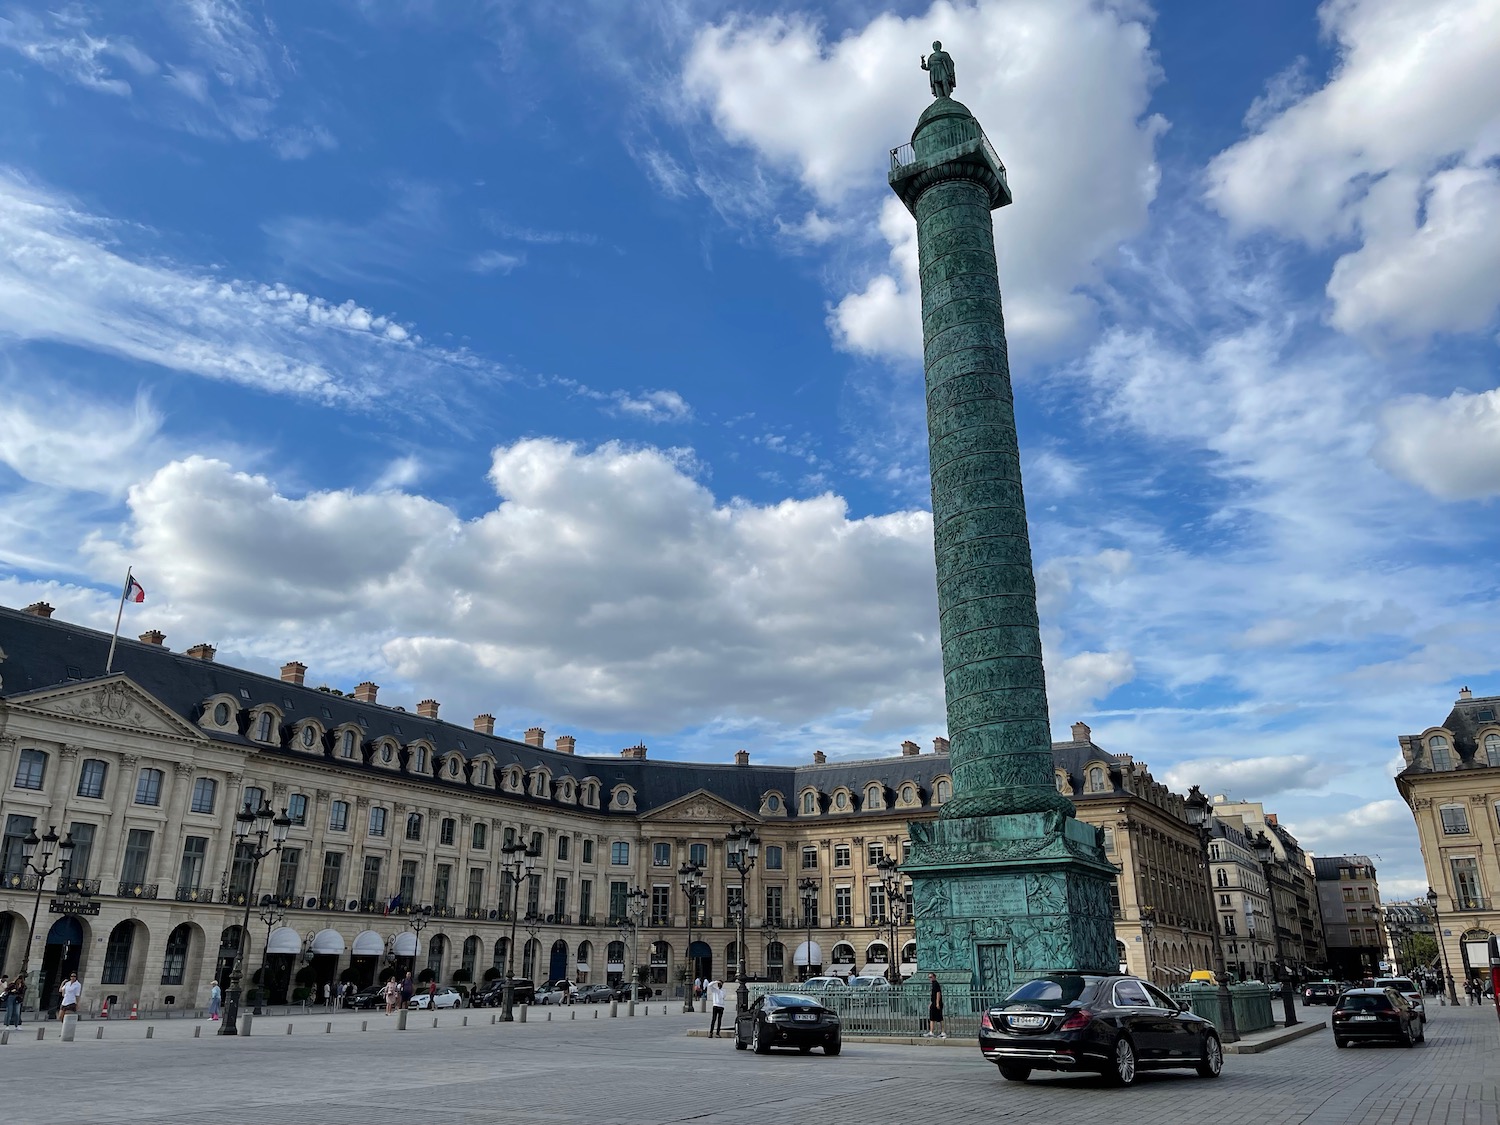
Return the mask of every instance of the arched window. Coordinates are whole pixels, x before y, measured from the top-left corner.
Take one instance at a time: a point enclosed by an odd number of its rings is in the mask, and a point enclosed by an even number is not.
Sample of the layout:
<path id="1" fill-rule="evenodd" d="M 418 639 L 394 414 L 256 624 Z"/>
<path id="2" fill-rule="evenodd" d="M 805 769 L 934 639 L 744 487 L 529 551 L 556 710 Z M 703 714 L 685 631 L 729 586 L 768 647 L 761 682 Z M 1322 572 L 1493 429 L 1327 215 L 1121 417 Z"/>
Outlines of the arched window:
<path id="1" fill-rule="evenodd" d="M 1096 766 L 1089 769 L 1089 792 L 1104 792 L 1106 788 L 1105 781 L 1105 772 L 1102 767 Z"/>
<path id="2" fill-rule="evenodd" d="M 1500 766 L 1500 733 L 1490 733 L 1485 736 L 1484 745 L 1488 766 Z"/>
<path id="3" fill-rule="evenodd" d="M 417 772 L 426 773 L 428 768 L 427 763 L 427 751 L 425 747 L 418 747 L 416 755 L 416 764 L 415 768 Z"/>
<path id="4" fill-rule="evenodd" d="M 1216 882 L 1219 887 L 1229 887 L 1229 882 L 1227 872 L 1223 867 L 1216 870 Z"/>
<path id="5" fill-rule="evenodd" d="M 476 936 L 470 936 L 465 940 L 462 951 L 461 969 L 471 983 L 473 982 L 482 941 Z"/>
<path id="6" fill-rule="evenodd" d="M 355 749 L 355 736 L 353 731 L 345 731 L 342 736 L 341 741 L 341 754 L 344 759 L 351 759 L 354 757 Z"/>
<path id="7" fill-rule="evenodd" d="M 939 779 L 935 785 L 936 802 L 940 804 L 946 802 L 949 798 L 951 794 L 951 785 L 949 781 L 945 779 Z"/>
<path id="8" fill-rule="evenodd" d="M 1059 793 L 1068 794 L 1070 789 L 1066 773 L 1059 771 L 1055 773 L 1055 787 Z"/>
<path id="9" fill-rule="evenodd" d="M 419 813 L 413 812 L 408 814 L 406 829 L 406 840 L 420 841 L 422 837 L 423 816 Z"/>
<path id="10" fill-rule="evenodd" d="M 450 777 L 457 777 L 460 770 L 460 763 L 458 757 L 455 755 L 449 758 L 448 771 Z"/>
<path id="11" fill-rule="evenodd" d="M 805 815 L 813 814 L 816 810 L 816 794 L 811 791 L 806 791 L 802 797 L 802 813 Z"/>
<path id="12" fill-rule="evenodd" d="M 835 796 L 834 802 L 836 807 L 841 810 L 848 807 L 848 794 L 843 790 L 839 790 Z"/>
<path id="13" fill-rule="evenodd" d="M 261 712 L 258 718 L 256 740 L 263 742 L 267 742 L 271 741 L 272 715 L 268 712 Z"/>
<path id="14" fill-rule="evenodd" d="M 162 985 L 179 985 L 183 983 L 192 930 L 191 924 L 183 923 L 171 931 L 166 944 L 161 981 Z"/>
<path id="15" fill-rule="evenodd" d="M 441 979 L 444 959 L 446 952 L 446 938 L 442 935 L 435 935 L 429 940 L 428 949 L 427 970 L 431 973 L 434 980 Z"/>
<path id="16" fill-rule="evenodd" d="M 914 804 L 916 800 L 916 792 L 914 786 L 908 784 L 903 786 L 902 791 L 902 799 L 905 804 Z"/>
<path id="17" fill-rule="evenodd" d="M 489 786 L 489 762 L 480 762 L 477 777 L 477 784 L 484 786 Z"/>
<path id="18" fill-rule="evenodd" d="M 1434 735 L 1429 739 L 1428 744 L 1432 768 L 1436 770 L 1448 770 L 1452 768 L 1452 763 L 1449 740 L 1441 735 Z"/>
<path id="19" fill-rule="evenodd" d="M 122 985 L 126 983 L 127 975 L 133 942 L 135 923 L 129 920 L 118 923 L 111 931 L 106 948 L 103 966 L 101 983 L 107 985 Z"/>
<path id="20" fill-rule="evenodd" d="M 882 807 L 880 787 L 876 785 L 870 785 L 866 791 L 866 807 L 872 809 L 877 809 Z"/>

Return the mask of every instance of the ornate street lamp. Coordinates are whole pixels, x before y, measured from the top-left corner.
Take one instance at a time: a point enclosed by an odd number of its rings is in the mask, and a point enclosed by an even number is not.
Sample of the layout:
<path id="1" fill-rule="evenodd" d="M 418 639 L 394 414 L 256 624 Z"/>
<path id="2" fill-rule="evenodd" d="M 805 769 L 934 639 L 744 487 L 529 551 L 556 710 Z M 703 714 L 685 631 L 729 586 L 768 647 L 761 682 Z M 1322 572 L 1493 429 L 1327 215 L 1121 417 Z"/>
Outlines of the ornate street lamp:
<path id="1" fill-rule="evenodd" d="M 876 864 L 885 893 L 887 914 L 890 931 L 890 944 L 888 948 L 888 961 L 887 978 L 894 987 L 900 984 L 898 938 L 897 928 L 898 906 L 904 906 L 908 899 L 907 887 L 899 874 L 899 865 L 895 857 L 883 856 Z"/>
<path id="2" fill-rule="evenodd" d="M 413 907 L 408 923 L 416 938 L 416 945 L 413 957 L 413 974 L 414 980 L 418 973 L 416 969 L 421 953 L 420 933 L 430 921 L 432 910 L 432 906 Z"/>
<path id="3" fill-rule="evenodd" d="M 631 1004 L 639 1000 L 639 983 L 640 969 L 638 956 L 639 948 L 639 931 L 645 920 L 646 906 L 649 894 L 638 886 L 632 888 L 626 895 L 628 904 L 627 909 L 632 928 L 631 943 Z"/>
<path id="4" fill-rule="evenodd" d="M 258 917 L 267 930 L 267 937 L 263 950 L 259 987 L 254 990 L 254 1000 L 251 1008 L 254 1015 L 261 1015 L 261 1003 L 268 1003 L 269 979 L 269 940 L 274 929 L 284 918 L 284 912 L 275 896 L 263 896 Z"/>
<path id="5" fill-rule="evenodd" d="M 1139 910 L 1142 939 L 1145 945 L 1145 956 L 1147 971 L 1147 978 L 1155 984 L 1154 967 L 1154 941 L 1153 937 L 1155 926 L 1155 908 L 1148 906 Z"/>
<path id="6" fill-rule="evenodd" d="M 506 976 L 503 991 L 501 1022 L 513 1022 L 515 949 L 519 891 L 523 879 L 529 879 L 541 854 L 540 849 L 532 849 L 519 841 L 501 846 L 502 860 L 500 865 L 503 877 L 510 884 L 510 935 L 507 956 Z"/>
<path id="7" fill-rule="evenodd" d="M 1445 977 L 1449 1003 L 1452 1007 L 1458 1005 L 1454 978 L 1449 965 L 1445 946 L 1442 940 L 1442 933 L 1437 905 L 1438 897 L 1437 892 L 1430 886 L 1426 898 L 1433 917 L 1434 935 L 1439 948 Z"/>
<path id="8" fill-rule="evenodd" d="M 244 891 L 245 903 L 234 967 L 230 977 L 225 1012 L 218 1035 L 238 1035 L 237 1020 L 242 994 L 243 968 L 247 946 L 251 904 L 255 900 L 254 891 L 261 862 L 266 857 L 281 850 L 287 838 L 292 822 L 285 809 L 275 816 L 269 802 L 262 798 L 261 808 L 254 811 L 248 801 L 235 817 L 234 830 L 236 860 L 250 859 L 251 867 L 248 883 Z M 253 834 L 255 842 L 249 843 Z"/>
<path id="9" fill-rule="evenodd" d="M 737 953 L 738 961 L 738 983 L 736 991 L 736 1012 L 745 1011 L 749 1005 L 749 992 L 747 979 L 745 946 L 746 938 L 747 903 L 745 891 L 747 874 L 755 867 L 758 860 L 761 841 L 750 826 L 741 824 L 734 827 L 726 836 L 727 857 L 729 864 L 740 876 L 739 888 L 738 931 Z"/>
<path id="10" fill-rule="evenodd" d="M 36 894 L 27 943 L 23 953 L 23 960 L 20 975 L 24 981 L 28 973 L 30 950 L 35 940 L 40 901 L 45 880 L 52 874 L 61 872 L 70 863 L 75 846 L 70 833 L 60 843 L 54 827 L 50 827 L 45 835 L 38 839 L 33 827 L 22 841 L 22 855 L 24 866 L 34 873 L 36 880 Z M 42 999 L 39 995 L 33 998 L 39 1012 Z M 55 851 L 58 857 L 57 866 L 51 866 L 51 860 Z"/>
<path id="11" fill-rule="evenodd" d="M 1263 830 L 1259 830 L 1252 843 L 1257 857 L 1262 866 L 1267 885 L 1271 912 L 1275 957 L 1280 966 L 1281 987 L 1280 992 L 1284 1010 L 1285 1026 L 1291 1026 L 1297 1023 L 1291 976 L 1282 947 L 1273 876 L 1273 866 L 1276 856 L 1273 843 Z"/>
<path id="12" fill-rule="evenodd" d="M 692 937 L 694 918 L 697 911 L 699 898 L 705 893 L 702 865 L 694 863 L 688 863 L 679 868 L 679 884 L 687 901 L 687 971 L 690 979 L 684 984 L 684 1013 L 691 1013 L 693 1009 L 693 992 L 692 981 L 698 977 L 692 951 L 693 942 Z"/>
<path id="13" fill-rule="evenodd" d="M 803 980 L 808 979 L 812 976 L 811 967 L 811 954 L 812 948 L 811 931 L 817 923 L 816 913 L 818 901 L 819 881 L 811 877 L 804 877 L 798 881 L 806 938 Z"/>
<path id="14" fill-rule="evenodd" d="M 1218 914 L 1213 895 L 1208 843 L 1211 805 L 1198 786 L 1193 784 L 1184 803 L 1187 822 L 1198 831 L 1201 859 L 1211 935 L 1217 985 L 1219 1014 L 1218 1029 L 1222 1042 L 1233 1043 L 1239 1040 L 1231 996 L 1227 981 L 1227 971 L 1218 929 Z"/>

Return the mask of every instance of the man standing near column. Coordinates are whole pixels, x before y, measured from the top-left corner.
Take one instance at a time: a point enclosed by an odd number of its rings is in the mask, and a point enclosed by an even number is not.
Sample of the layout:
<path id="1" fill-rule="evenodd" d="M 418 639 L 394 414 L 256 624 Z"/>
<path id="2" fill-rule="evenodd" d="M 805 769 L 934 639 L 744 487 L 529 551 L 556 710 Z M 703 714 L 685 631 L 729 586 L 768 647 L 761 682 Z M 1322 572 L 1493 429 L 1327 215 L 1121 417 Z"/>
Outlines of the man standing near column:
<path id="1" fill-rule="evenodd" d="M 708 984 L 708 997 L 712 1011 L 710 1033 L 710 1037 L 722 1037 L 722 1023 L 725 1006 L 725 990 L 722 980 L 715 979 Z"/>

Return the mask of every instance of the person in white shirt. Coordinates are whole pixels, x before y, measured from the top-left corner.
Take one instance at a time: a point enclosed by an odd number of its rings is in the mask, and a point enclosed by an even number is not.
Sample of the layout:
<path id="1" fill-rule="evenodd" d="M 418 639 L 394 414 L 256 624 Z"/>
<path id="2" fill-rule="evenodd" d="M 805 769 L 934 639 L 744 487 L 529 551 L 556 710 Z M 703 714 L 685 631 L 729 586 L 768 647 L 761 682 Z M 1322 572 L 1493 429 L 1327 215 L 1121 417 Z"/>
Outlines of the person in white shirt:
<path id="1" fill-rule="evenodd" d="M 61 1008 L 61 1015 L 76 1014 L 82 987 L 75 974 L 71 974 L 62 987 Z"/>
<path id="2" fill-rule="evenodd" d="M 722 980 L 715 979 L 708 984 L 708 997 L 712 1012 L 710 1032 L 710 1037 L 722 1037 L 722 1025 L 725 1003 L 725 990 Z"/>

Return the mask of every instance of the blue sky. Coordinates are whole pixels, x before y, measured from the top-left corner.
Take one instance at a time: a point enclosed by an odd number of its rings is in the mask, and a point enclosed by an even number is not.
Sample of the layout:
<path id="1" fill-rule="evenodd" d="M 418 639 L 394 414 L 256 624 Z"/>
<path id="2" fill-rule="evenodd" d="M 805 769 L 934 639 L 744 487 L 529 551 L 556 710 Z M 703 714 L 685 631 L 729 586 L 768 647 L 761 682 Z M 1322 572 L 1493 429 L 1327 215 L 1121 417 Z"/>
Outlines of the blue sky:
<path id="1" fill-rule="evenodd" d="M 1408 814 L 1393 792 L 1397 736 L 1440 723 L 1460 686 L 1497 693 L 1494 497 L 1500 490 L 1500 396 L 1495 379 L 1500 264 L 1500 13 L 1480 0 L 1355 0 L 1247 5 L 1030 0 L 881 4 L 324 2 L 0 6 L 0 599 L 108 628 L 126 564 L 150 595 L 125 623 L 269 672 L 295 658 L 332 687 L 373 679 L 391 704 L 435 696 L 455 721 L 489 710 L 514 734 L 535 723 L 605 754 L 643 738 L 656 755 L 723 761 L 742 746 L 760 761 L 880 754 L 943 733 L 911 221 L 884 185 L 884 164 L 929 97 L 916 57 L 940 37 L 957 60 L 958 87 L 1007 163 L 1017 203 L 996 216 L 1056 732 L 1084 719 L 1102 746 L 1146 760 L 1161 779 L 1268 802 L 1314 850 L 1379 853 L 1388 895 L 1425 887 Z"/>

